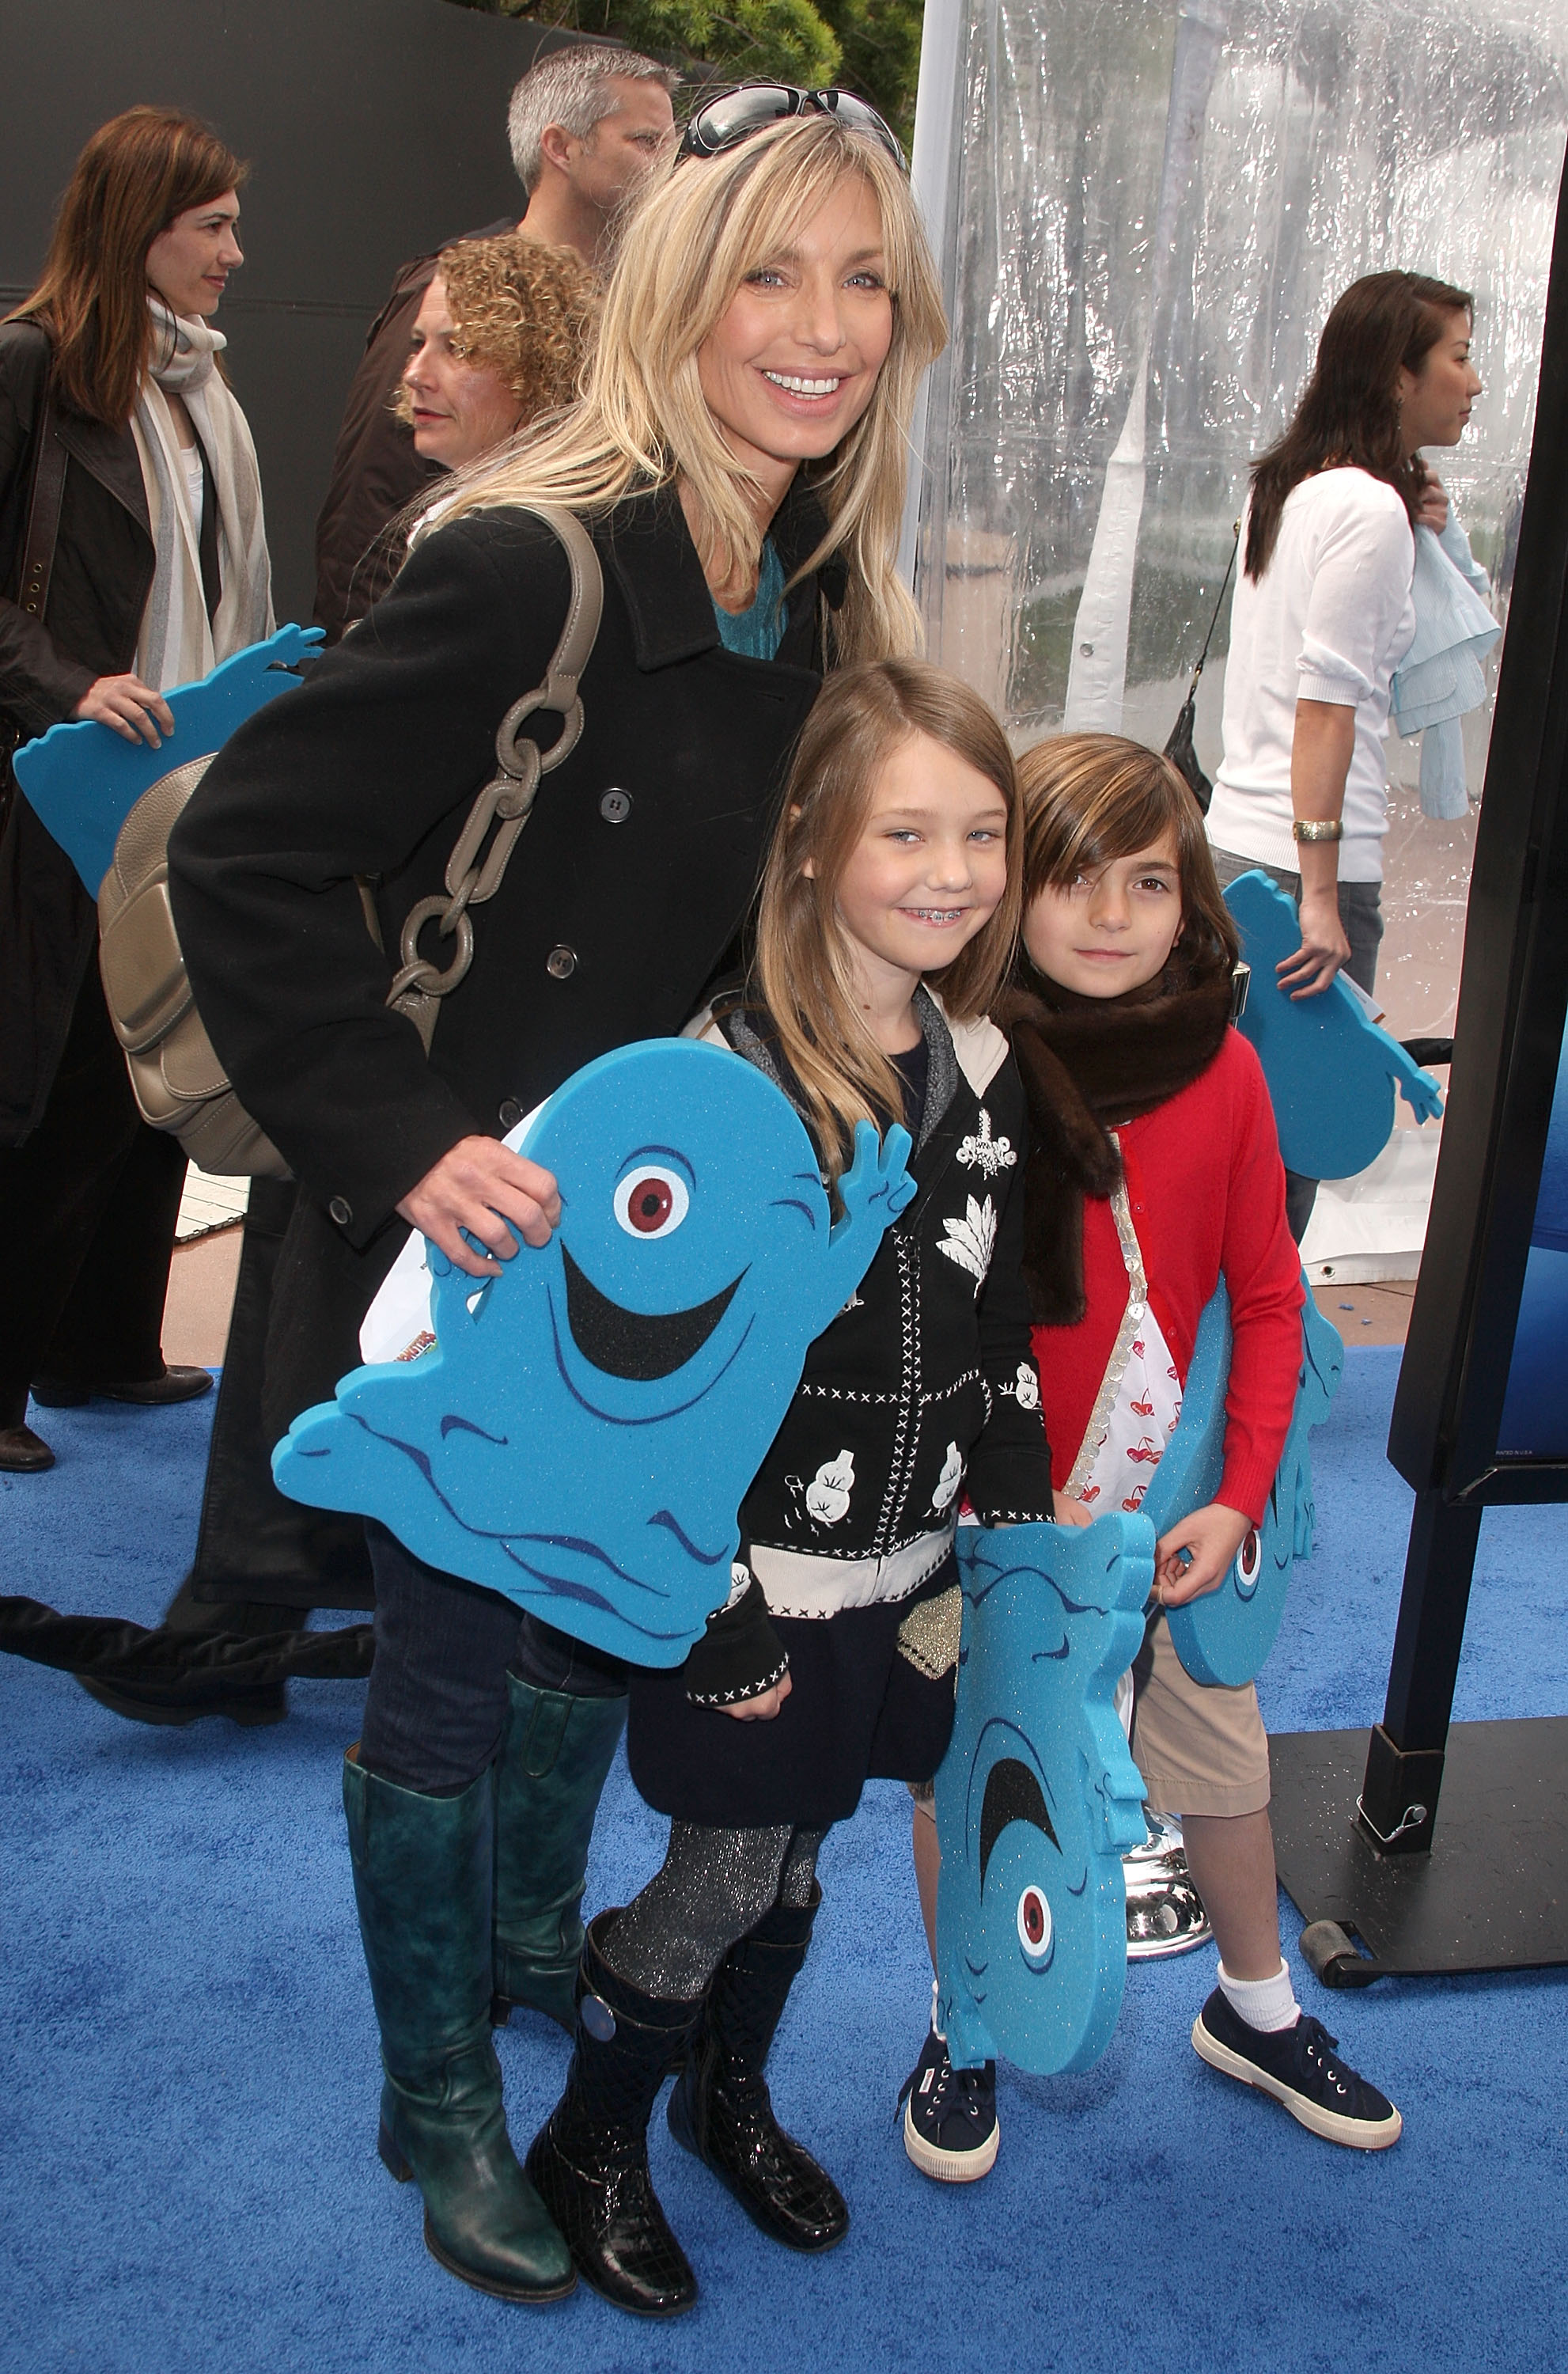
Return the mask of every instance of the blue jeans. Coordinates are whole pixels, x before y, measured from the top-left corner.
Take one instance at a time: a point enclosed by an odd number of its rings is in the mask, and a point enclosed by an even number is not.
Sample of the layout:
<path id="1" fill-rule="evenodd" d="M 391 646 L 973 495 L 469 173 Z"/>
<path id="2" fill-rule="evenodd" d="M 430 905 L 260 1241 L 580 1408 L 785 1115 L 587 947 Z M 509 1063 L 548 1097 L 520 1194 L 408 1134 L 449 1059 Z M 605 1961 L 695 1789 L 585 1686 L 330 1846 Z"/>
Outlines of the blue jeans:
<path id="1" fill-rule="evenodd" d="M 620 1697 L 627 1688 L 625 1664 L 556 1631 L 497 1594 L 417 1560 L 381 1523 L 368 1520 L 366 1528 L 375 1581 L 375 1658 L 366 1699 L 358 1760 L 366 1769 L 404 1787 L 429 1795 L 456 1795 L 488 1768 L 500 1748 L 509 1712 L 508 1670 L 534 1686 L 582 1697 Z"/>

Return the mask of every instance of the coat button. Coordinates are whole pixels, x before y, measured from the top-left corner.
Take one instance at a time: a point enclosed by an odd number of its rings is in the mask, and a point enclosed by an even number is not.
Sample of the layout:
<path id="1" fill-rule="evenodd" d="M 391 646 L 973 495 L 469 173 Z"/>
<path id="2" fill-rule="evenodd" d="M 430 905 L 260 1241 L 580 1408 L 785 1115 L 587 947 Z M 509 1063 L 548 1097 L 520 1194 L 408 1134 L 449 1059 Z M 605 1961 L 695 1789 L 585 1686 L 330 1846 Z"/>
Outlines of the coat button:
<path id="1" fill-rule="evenodd" d="M 509 1098 L 499 1105 L 497 1117 L 504 1131 L 509 1132 L 516 1127 L 523 1118 L 521 1107 L 516 1099 Z"/>
<path id="2" fill-rule="evenodd" d="M 609 824 L 618 824 L 625 821 L 629 815 L 633 805 L 631 796 L 626 790 L 614 786 L 603 793 L 599 804 L 601 816 Z"/>
<path id="3" fill-rule="evenodd" d="M 331 1199 L 328 1207 L 329 1216 L 336 1225 L 345 1228 L 351 1224 L 353 1217 L 352 1207 L 346 1200 L 339 1194 Z"/>
<path id="4" fill-rule="evenodd" d="M 578 960 L 575 950 L 563 944 L 554 947 L 546 958 L 546 970 L 552 978 L 560 981 L 568 980 L 575 970 Z"/>

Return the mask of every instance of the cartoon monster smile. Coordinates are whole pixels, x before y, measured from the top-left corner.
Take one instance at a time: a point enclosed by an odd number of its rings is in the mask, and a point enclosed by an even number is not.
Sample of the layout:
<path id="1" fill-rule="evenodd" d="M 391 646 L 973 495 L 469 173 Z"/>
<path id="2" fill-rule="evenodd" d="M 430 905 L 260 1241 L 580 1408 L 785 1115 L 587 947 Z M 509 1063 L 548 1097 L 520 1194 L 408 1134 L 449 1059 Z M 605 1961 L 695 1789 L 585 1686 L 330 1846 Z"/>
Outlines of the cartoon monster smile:
<path id="1" fill-rule="evenodd" d="M 695 1308 L 665 1313 L 638 1313 L 613 1301 L 592 1284 L 562 1243 L 567 1324 L 575 1346 L 591 1366 L 617 1378 L 650 1381 L 663 1378 L 687 1364 L 707 1342 L 728 1310 L 742 1281 L 739 1276 L 719 1293 Z"/>
<path id="2" fill-rule="evenodd" d="M 273 1457 L 278 1488 L 311 1504 L 379 1517 L 418 1557 L 505 1594 L 592 1645 L 643 1664 L 678 1664 L 729 1590 L 741 1498 L 782 1419 L 809 1346 L 861 1281 L 886 1225 L 911 1197 L 906 1132 L 862 1126 L 839 1190 L 844 1216 L 835 1226 L 809 1137 L 787 1099 L 763 1074 L 729 1051 L 687 1040 L 645 1041 L 598 1059 L 570 1079 L 527 1124 L 519 1150 L 556 1176 L 563 1216 L 545 1246 L 521 1245 L 497 1277 L 477 1282 L 427 1244 L 430 1347 L 354 1369 L 333 1400 L 299 1416 Z"/>

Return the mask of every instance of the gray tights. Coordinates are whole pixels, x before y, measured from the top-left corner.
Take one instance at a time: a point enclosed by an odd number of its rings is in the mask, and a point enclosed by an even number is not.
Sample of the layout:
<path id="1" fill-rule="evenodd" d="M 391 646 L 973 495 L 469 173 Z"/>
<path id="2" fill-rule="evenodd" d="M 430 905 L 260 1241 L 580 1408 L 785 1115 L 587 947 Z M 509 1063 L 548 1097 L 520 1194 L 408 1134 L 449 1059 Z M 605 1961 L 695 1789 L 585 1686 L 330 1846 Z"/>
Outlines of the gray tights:
<path id="1" fill-rule="evenodd" d="M 703 1994 L 725 1957 L 776 1905 L 802 1910 L 810 1901 L 817 1856 L 825 1830 L 783 1827 L 741 1829 L 673 1821 L 667 1854 L 661 1869 L 617 1919 L 603 1944 L 604 1958 L 616 1972 L 645 1994 L 665 2000 L 690 2001 Z"/>

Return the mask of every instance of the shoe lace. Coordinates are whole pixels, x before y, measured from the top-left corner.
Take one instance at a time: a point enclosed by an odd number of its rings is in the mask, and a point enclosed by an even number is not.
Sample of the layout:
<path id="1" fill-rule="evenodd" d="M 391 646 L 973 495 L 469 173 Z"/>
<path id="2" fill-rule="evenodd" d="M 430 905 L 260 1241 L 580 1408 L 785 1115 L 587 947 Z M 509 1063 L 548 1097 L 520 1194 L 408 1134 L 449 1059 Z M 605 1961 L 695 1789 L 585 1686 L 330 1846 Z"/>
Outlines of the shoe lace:
<path id="1" fill-rule="evenodd" d="M 1353 2075 L 1337 2057 L 1339 2039 L 1331 2036 L 1316 2017 L 1303 2017 L 1301 2031 L 1301 2047 L 1304 2059 L 1316 2069 L 1324 2079 L 1340 2095 L 1348 2098 L 1352 2089 L 1348 2080 Z"/>
<path id="2" fill-rule="evenodd" d="M 985 2081 L 983 2070 L 955 2069 L 944 2051 L 934 2085 L 925 2100 L 923 2114 L 934 2127 L 941 2127 L 951 2108 L 973 2123 L 978 2123 L 985 2114 L 975 2095 Z M 902 2110 L 922 2072 L 919 2063 L 900 2088 L 895 2110 Z"/>

